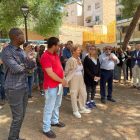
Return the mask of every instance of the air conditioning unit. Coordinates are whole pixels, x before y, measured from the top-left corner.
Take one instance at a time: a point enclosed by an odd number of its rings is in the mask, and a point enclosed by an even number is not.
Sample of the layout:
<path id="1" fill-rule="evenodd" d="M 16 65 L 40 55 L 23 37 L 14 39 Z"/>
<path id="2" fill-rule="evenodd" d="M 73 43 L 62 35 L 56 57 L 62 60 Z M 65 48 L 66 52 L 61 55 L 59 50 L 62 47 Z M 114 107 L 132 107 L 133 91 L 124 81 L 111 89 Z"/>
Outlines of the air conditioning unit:
<path id="1" fill-rule="evenodd" d="M 96 21 L 96 25 L 99 25 L 99 21 Z"/>

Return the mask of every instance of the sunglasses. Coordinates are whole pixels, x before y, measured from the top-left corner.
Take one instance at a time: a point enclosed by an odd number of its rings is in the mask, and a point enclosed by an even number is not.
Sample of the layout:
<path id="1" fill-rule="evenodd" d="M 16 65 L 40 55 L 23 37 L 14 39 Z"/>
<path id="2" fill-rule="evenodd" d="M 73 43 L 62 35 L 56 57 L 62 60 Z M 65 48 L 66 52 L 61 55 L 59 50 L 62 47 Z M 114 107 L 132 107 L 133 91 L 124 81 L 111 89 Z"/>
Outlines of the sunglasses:
<path id="1" fill-rule="evenodd" d="M 94 50 L 93 51 L 97 49 L 94 49 L 90 48 L 90 50 Z"/>
<path id="2" fill-rule="evenodd" d="M 107 49 L 107 48 L 104 50 L 110 50 L 112 49 Z"/>

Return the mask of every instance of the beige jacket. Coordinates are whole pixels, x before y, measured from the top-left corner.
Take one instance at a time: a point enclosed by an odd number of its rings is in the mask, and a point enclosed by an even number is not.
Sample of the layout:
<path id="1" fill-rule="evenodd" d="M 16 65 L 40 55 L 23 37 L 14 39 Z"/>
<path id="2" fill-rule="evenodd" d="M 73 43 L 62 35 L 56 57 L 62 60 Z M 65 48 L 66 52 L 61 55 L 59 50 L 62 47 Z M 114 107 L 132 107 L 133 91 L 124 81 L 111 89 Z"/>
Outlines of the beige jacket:
<path id="1" fill-rule="evenodd" d="M 67 83 L 66 87 L 69 87 L 69 83 L 71 79 L 72 79 L 76 72 L 78 67 L 77 60 L 73 57 L 71 57 L 71 59 L 70 57 L 66 63 L 65 71 L 65 75 L 66 77 L 65 78 L 68 84 Z M 82 64 L 81 60 L 79 59 L 81 58 L 78 58 L 80 63 Z"/>

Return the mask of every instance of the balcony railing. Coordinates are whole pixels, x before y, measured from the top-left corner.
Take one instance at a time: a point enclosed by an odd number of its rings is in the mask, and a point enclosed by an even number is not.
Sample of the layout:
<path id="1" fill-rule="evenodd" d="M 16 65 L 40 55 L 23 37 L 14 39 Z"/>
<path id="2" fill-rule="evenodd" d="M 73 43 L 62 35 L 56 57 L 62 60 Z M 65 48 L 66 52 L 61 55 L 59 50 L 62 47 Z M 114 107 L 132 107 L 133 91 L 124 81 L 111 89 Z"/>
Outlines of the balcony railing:
<path id="1" fill-rule="evenodd" d="M 140 31 L 134 31 L 131 37 L 132 41 L 134 38 L 134 40 L 138 40 L 139 39 L 140 41 Z M 126 33 L 122 33 L 122 40 L 124 40 Z M 117 34 L 117 40 L 120 40 L 120 34 L 121 33 Z"/>

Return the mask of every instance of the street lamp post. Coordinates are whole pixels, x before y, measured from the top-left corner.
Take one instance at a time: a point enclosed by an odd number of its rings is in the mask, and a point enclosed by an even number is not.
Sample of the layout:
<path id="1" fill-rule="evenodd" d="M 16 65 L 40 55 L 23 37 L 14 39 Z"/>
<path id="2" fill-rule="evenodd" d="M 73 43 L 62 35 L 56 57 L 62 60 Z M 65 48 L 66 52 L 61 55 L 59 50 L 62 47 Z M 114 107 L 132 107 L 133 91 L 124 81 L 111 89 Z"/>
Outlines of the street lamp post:
<path id="1" fill-rule="evenodd" d="M 120 33 L 120 47 L 121 49 L 122 39 L 122 32 L 123 26 L 121 25 L 122 26 L 118 26 L 118 30 Z"/>
<path id="2" fill-rule="evenodd" d="M 29 11 L 29 7 L 27 5 L 23 4 L 20 8 L 20 10 L 21 10 L 24 17 L 25 23 L 25 30 L 26 38 L 26 42 L 28 42 L 27 28 L 27 18 Z"/>

